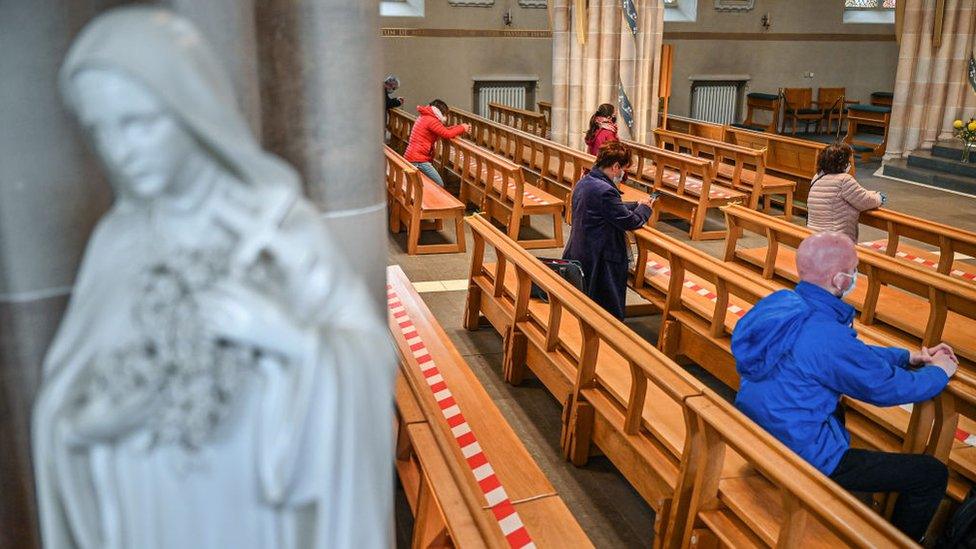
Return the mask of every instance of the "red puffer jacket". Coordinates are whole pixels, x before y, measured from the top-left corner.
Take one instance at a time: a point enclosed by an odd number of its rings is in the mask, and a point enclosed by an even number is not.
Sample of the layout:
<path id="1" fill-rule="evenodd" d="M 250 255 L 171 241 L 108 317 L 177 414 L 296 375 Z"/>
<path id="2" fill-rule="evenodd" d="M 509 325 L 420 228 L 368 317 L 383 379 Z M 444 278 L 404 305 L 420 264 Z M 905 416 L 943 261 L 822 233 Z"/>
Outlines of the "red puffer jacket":
<path id="1" fill-rule="evenodd" d="M 438 138 L 452 139 L 464 133 L 464 128 L 460 125 L 448 127 L 444 126 L 433 106 L 417 106 L 419 116 L 413 126 L 406 151 L 404 157 L 407 161 L 415 163 L 432 162 L 433 147 Z"/>

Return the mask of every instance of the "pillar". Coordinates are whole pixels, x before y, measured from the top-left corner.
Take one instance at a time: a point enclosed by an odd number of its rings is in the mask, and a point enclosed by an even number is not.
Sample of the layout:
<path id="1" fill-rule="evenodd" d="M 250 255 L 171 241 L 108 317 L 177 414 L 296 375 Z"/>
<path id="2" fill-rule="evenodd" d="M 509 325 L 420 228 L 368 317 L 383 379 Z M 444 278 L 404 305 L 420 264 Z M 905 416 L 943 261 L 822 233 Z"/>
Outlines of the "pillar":
<path id="1" fill-rule="evenodd" d="M 385 232 L 385 198 L 382 153 L 381 63 L 379 45 L 379 10 L 377 1 L 350 2 L 346 0 L 256 0 L 262 91 L 264 146 L 287 160 L 301 172 L 309 196 L 321 210 L 330 230 L 347 255 L 355 272 L 365 278 L 375 299 L 376 313 L 385 315 L 385 267 L 387 263 L 387 238 Z"/>

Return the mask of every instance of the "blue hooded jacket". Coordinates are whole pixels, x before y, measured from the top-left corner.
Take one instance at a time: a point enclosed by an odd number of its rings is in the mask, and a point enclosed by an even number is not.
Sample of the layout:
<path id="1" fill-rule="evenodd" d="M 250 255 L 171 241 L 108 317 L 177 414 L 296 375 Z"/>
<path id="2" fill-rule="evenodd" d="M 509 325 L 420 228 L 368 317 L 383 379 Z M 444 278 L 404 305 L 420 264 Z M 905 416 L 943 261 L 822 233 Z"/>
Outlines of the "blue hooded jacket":
<path id="1" fill-rule="evenodd" d="M 741 382 L 735 403 L 741 411 L 826 475 L 832 473 L 849 446 L 850 438 L 844 426 L 843 410 L 838 403 L 843 394 L 877 406 L 890 406 L 927 400 L 937 395 L 947 384 L 948 378 L 941 368 L 930 366 L 910 370 L 908 350 L 874 346 L 861 343 L 852 327 L 854 308 L 818 286 L 802 282 L 792 291 L 778 291 L 759 301 L 735 326 L 731 344 Z"/>

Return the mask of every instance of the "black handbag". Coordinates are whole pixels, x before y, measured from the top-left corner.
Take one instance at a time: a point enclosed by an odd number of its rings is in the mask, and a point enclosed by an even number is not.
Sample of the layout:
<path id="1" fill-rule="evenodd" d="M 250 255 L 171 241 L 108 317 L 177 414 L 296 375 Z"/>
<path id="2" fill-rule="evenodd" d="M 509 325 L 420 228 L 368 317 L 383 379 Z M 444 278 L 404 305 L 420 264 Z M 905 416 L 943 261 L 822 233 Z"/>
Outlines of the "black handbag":
<path id="1" fill-rule="evenodd" d="M 584 291 L 584 276 L 580 261 L 574 260 L 570 260 L 550 258 L 538 258 L 542 263 L 555 272 L 561 277 L 579 290 Z M 544 291 L 533 282 L 530 292 L 530 297 L 536 299 L 548 302 L 548 297 L 545 291 Z"/>

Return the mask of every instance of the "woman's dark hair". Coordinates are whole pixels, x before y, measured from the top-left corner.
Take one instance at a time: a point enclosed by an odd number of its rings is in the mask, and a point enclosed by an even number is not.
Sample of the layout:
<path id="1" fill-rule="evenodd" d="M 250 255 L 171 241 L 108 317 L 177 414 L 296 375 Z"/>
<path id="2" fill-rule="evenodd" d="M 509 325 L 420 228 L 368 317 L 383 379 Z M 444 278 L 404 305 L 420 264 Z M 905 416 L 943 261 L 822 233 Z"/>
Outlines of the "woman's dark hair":
<path id="1" fill-rule="evenodd" d="M 618 141 L 608 141 L 601 146 L 596 161 L 593 166 L 593 169 L 609 167 L 618 164 L 624 168 L 628 167 L 632 161 L 632 153 L 629 147 Z"/>
<path id="2" fill-rule="evenodd" d="M 438 109 L 445 118 L 449 114 L 450 110 L 448 106 L 444 101 L 439 99 L 435 99 L 429 103 L 429 105 Z"/>
<path id="3" fill-rule="evenodd" d="M 818 172 L 825 174 L 833 174 L 842 173 L 846 171 L 848 164 L 852 161 L 853 149 L 849 144 L 842 142 L 836 141 L 821 151 L 817 161 L 817 166 Z"/>
<path id="4" fill-rule="evenodd" d="M 598 117 L 610 118 L 614 115 L 615 109 L 613 105 L 608 103 L 605 103 L 600 105 L 595 113 L 591 116 L 588 130 L 586 133 L 585 140 L 588 141 L 592 140 L 600 126 L 596 119 Z"/>

